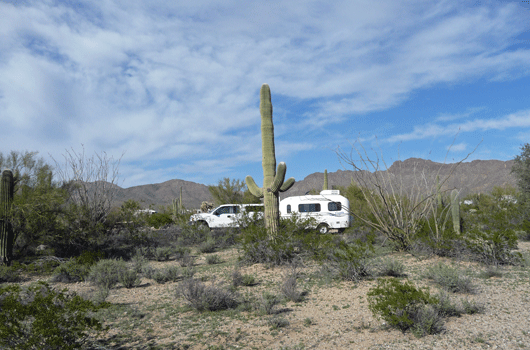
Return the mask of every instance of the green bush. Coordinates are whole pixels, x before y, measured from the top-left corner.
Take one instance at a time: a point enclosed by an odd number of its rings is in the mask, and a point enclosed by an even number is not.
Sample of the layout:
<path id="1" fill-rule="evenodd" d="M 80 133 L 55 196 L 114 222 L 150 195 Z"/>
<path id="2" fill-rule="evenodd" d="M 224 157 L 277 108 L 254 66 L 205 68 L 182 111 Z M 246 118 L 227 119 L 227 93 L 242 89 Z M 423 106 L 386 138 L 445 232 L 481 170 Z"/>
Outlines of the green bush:
<path id="1" fill-rule="evenodd" d="M 119 281 L 119 276 L 125 272 L 123 271 L 127 271 L 127 266 L 123 260 L 105 259 L 100 261 L 91 267 L 87 280 L 91 282 L 101 288 L 106 289 L 110 289 L 114 287 Z"/>
<path id="2" fill-rule="evenodd" d="M 328 258 L 332 268 L 336 271 L 339 278 L 343 280 L 352 281 L 359 281 L 359 280 L 373 275 L 373 259 L 374 249 L 371 240 L 365 241 L 358 239 L 350 244 L 340 241 L 337 247 L 331 251 Z"/>
<path id="3" fill-rule="evenodd" d="M 118 278 L 119 282 L 125 287 L 129 289 L 137 286 L 140 284 L 140 280 L 138 272 L 134 269 L 125 269 L 120 271 L 119 270 Z"/>
<path id="4" fill-rule="evenodd" d="M 20 279 L 20 275 L 18 271 L 12 266 L 0 265 L 0 283 L 9 282 L 18 282 Z"/>
<path id="5" fill-rule="evenodd" d="M 167 213 L 154 213 L 145 217 L 146 225 L 153 227 L 157 229 L 161 228 L 163 226 L 174 224 L 171 214 Z"/>
<path id="6" fill-rule="evenodd" d="M 65 263 L 58 266 L 54 271 L 54 276 L 52 280 L 55 282 L 69 283 L 83 281 L 87 278 L 91 268 L 96 262 L 103 258 L 104 254 L 98 250 L 97 252 L 91 251 L 85 251 L 80 255 L 71 259 Z"/>
<path id="7" fill-rule="evenodd" d="M 59 292 L 54 290 L 47 284 L 42 281 L 27 287 L 21 287 L 17 285 L 0 287 L 0 346 L 7 349 L 77 349 L 83 346 L 89 335 L 103 331 L 103 327 L 99 321 L 89 315 L 98 309 L 94 304 L 64 290 Z"/>
<path id="8" fill-rule="evenodd" d="M 282 265 L 290 263 L 298 257 L 304 256 L 316 259 L 323 259 L 332 245 L 333 236 L 330 234 L 321 234 L 309 227 L 315 226 L 313 220 L 299 220 L 295 217 L 288 220 L 281 220 L 278 234 L 275 239 L 270 239 L 264 224 L 252 224 L 242 229 L 241 237 L 242 261 L 249 264 L 258 263 L 263 263 L 269 265 Z"/>
<path id="9" fill-rule="evenodd" d="M 180 278 L 178 266 L 174 266 L 165 268 L 161 269 L 158 269 L 153 272 L 151 278 L 155 280 L 157 283 L 162 284 L 168 282 L 174 282 L 178 280 Z"/>
<path id="10" fill-rule="evenodd" d="M 428 289 L 421 290 L 417 288 L 409 282 L 406 281 L 402 283 L 393 277 L 388 279 L 379 279 L 377 286 L 369 290 L 368 295 L 369 308 L 374 315 L 378 315 L 391 326 L 399 329 L 404 332 L 414 327 L 421 329 L 434 331 L 440 329 L 431 327 L 435 322 L 429 318 L 434 316 L 431 311 L 423 311 L 426 305 L 438 304 L 438 299 L 430 295 Z M 430 323 L 425 327 L 417 324 L 423 321 Z"/>

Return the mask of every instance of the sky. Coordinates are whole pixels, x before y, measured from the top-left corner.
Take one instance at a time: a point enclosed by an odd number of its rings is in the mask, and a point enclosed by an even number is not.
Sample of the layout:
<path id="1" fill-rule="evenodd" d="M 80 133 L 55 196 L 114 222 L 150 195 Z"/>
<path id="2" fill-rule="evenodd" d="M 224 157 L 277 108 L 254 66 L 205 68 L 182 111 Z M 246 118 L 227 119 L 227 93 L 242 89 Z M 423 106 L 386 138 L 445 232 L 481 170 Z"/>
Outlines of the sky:
<path id="1" fill-rule="evenodd" d="M 0 152 L 35 151 L 48 162 L 61 161 L 68 150 L 103 155 L 120 161 L 118 186 L 129 187 L 180 179 L 210 185 L 226 177 L 243 180 L 249 174 L 262 185 L 259 91 L 264 82 L 271 88 L 277 162 L 286 162 L 287 176 L 300 180 L 315 172 L 352 170 L 352 166 L 337 156 L 338 149 L 357 163 L 356 148 L 388 163 L 413 157 L 448 163 L 463 160 L 488 159 L 509 160 L 520 154 L 522 145 L 530 142 L 530 1 L 365 1 L 293 0 L 289 1 L 175 0 L 65 0 L 0 0 Z"/>

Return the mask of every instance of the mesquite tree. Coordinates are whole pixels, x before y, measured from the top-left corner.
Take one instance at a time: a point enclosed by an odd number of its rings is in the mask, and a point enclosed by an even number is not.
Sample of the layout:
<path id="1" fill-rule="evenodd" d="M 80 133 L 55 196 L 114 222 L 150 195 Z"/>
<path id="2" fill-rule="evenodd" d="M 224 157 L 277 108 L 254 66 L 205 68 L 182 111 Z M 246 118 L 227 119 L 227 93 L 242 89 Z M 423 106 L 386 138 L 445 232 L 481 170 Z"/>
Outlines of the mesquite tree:
<path id="1" fill-rule="evenodd" d="M 262 137 L 262 163 L 264 178 L 263 187 L 258 187 L 250 175 L 245 178 L 246 183 L 251 193 L 255 196 L 260 198 L 264 198 L 265 214 L 265 224 L 270 238 L 274 240 L 277 235 L 279 227 L 279 192 L 287 191 L 294 184 L 295 179 L 291 177 L 284 182 L 286 170 L 286 163 L 280 162 L 276 171 L 276 164 L 274 138 L 274 129 L 272 115 L 272 108 L 270 88 L 266 83 L 261 86 L 260 97 L 261 129 Z"/>

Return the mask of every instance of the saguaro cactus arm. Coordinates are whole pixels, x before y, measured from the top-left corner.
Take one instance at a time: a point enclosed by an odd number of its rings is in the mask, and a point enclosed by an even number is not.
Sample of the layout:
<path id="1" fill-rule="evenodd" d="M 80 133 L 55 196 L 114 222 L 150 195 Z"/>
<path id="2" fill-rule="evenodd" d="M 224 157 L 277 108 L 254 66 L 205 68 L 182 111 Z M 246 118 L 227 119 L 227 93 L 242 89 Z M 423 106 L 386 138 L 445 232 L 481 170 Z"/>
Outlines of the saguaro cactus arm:
<path id="1" fill-rule="evenodd" d="M 263 189 L 258 186 L 250 175 L 248 175 L 247 177 L 246 175 L 245 181 L 250 192 L 255 196 L 259 198 L 261 198 L 264 196 L 263 191 Z"/>

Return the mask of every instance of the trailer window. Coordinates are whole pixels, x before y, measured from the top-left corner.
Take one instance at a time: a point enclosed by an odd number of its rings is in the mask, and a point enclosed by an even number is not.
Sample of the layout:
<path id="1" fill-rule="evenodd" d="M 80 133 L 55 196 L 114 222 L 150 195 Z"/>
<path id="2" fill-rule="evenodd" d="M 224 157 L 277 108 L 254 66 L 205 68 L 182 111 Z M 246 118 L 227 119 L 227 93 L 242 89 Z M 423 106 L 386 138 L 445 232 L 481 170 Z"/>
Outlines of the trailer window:
<path id="1" fill-rule="evenodd" d="M 310 204 L 299 204 L 298 207 L 298 211 L 301 212 L 319 212 L 321 211 L 321 207 L 319 203 L 312 203 Z"/>
<path id="2" fill-rule="evenodd" d="M 328 205 L 328 211 L 340 211 L 342 207 L 341 202 L 329 202 Z"/>
<path id="3" fill-rule="evenodd" d="M 287 206 L 287 210 L 286 208 L 287 212 L 287 213 L 291 213 L 291 206 L 289 203 Z"/>

